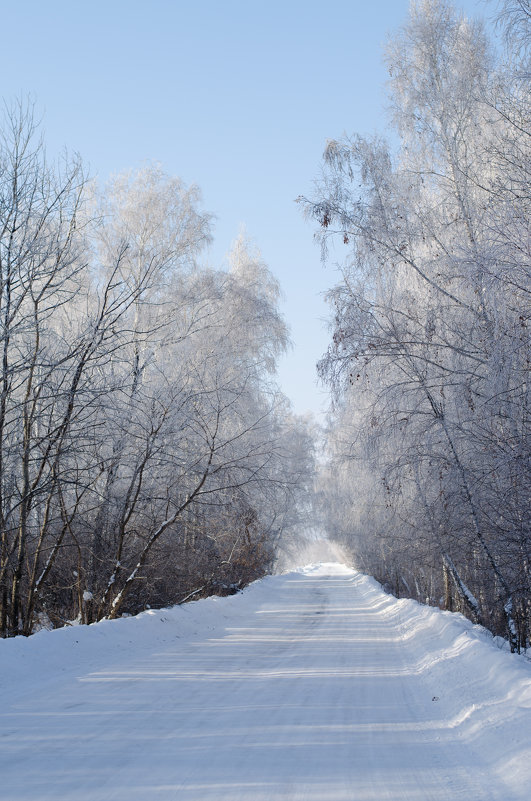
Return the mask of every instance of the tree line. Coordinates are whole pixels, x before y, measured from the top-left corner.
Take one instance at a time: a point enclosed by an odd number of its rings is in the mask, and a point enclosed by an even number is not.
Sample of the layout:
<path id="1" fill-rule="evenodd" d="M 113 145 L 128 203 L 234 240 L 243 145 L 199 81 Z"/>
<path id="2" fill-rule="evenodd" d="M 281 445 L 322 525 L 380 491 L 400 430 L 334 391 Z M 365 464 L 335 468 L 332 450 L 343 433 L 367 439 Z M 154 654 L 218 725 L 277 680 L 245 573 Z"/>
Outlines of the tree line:
<path id="1" fill-rule="evenodd" d="M 288 331 L 278 309 L 279 286 L 259 254 L 242 235 L 233 246 L 228 270 L 203 267 L 198 258 L 211 238 L 212 217 L 202 210 L 199 192 L 153 166 L 114 177 L 103 189 L 87 179 L 80 160 L 64 157 L 59 164 L 49 165 L 31 105 L 20 101 L 7 109 L 0 137 L 0 635 L 11 636 L 75 620 L 85 623 L 213 593 L 233 591 L 270 570 L 281 538 L 295 532 L 307 510 L 313 466 L 312 436 L 307 422 L 295 416 L 274 382 L 275 362 L 288 346 Z"/>
<path id="2" fill-rule="evenodd" d="M 463 613 L 509 639 L 513 651 L 529 646 L 531 601 L 530 289 L 530 77 L 529 56 L 531 9 L 528 0 L 503 2 L 497 22 L 503 35 L 494 47 L 482 22 L 468 20 L 444 0 L 421 0 L 412 4 L 408 21 L 391 39 L 386 52 L 392 113 L 393 146 L 382 138 L 354 136 L 327 144 L 322 175 L 315 198 L 300 198 L 307 214 L 316 224 L 325 259 L 331 245 L 346 252 L 339 283 L 328 293 L 333 312 L 333 340 L 318 369 L 334 394 L 327 435 L 329 462 L 319 481 L 320 505 L 329 534 L 349 548 L 358 566 L 376 577 L 396 593 Z"/>

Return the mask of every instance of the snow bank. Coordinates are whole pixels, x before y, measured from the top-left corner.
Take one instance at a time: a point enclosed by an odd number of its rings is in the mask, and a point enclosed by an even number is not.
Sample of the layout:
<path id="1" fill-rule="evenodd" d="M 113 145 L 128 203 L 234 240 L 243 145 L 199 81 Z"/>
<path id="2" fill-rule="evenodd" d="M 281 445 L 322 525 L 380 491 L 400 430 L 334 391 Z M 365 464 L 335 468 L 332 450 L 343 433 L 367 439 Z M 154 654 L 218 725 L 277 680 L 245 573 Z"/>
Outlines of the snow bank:
<path id="1" fill-rule="evenodd" d="M 42 630 L 30 637 L 22 637 L 0 640 L 0 693 L 9 695 L 10 700 L 26 693 L 28 686 L 41 686 L 62 681 L 68 676 L 95 671 L 115 660 L 126 661 L 128 653 L 137 654 L 140 647 L 145 650 L 155 650 L 179 639 L 184 643 L 203 638 L 208 633 L 220 634 L 225 627 L 267 603 L 278 577 L 268 577 L 252 584 L 242 592 L 228 597 L 213 597 L 173 607 L 146 611 L 135 616 L 103 621 L 86 626 L 82 625 L 68 626 L 54 630 Z"/>
<path id="2" fill-rule="evenodd" d="M 455 735 L 472 745 L 496 771 L 502 780 L 516 791 L 531 784 L 531 661 L 527 657 L 510 653 L 497 642 L 488 630 L 472 623 L 462 615 L 429 607 L 408 599 L 397 599 L 383 591 L 381 586 L 373 577 L 362 576 L 362 585 L 365 596 L 380 606 L 381 614 L 395 623 L 403 641 L 409 643 L 419 656 L 414 670 L 428 682 L 433 693 L 433 703 L 444 705 L 445 726 L 455 730 Z"/>

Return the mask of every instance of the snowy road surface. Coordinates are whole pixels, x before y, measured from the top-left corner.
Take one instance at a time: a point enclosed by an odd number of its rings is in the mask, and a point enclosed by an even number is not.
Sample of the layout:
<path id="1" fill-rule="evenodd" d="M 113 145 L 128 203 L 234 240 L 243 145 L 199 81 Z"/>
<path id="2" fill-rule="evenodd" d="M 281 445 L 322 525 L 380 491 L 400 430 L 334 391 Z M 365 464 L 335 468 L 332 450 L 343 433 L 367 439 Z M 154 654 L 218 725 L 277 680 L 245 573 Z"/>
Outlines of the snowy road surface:
<path id="1" fill-rule="evenodd" d="M 457 801 L 522 801 L 529 798 L 531 751 L 531 699 L 529 662 L 498 650 L 483 631 L 459 617 L 386 596 L 374 581 L 338 564 L 326 564 L 259 582 L 234 598 L 209 600 L 90 627 L 78 627 L 0 643 L 2 670 L 1 704 L 0 797 L 3 801 L 364 801 Z"/>

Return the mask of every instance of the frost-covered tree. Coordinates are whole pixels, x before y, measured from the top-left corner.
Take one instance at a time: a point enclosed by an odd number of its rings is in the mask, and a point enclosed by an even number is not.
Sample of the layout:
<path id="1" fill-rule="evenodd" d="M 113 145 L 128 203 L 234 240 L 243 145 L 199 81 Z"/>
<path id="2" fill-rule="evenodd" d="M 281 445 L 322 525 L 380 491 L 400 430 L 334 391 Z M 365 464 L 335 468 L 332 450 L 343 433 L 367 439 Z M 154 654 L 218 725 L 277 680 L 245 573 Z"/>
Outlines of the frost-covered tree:
<path id="1" fill-rule="evenodd" d="M 496 63 L 482 26 L 456 13 L 448 3 L 436 0 L 412 3 L 409 21 L 391 40 L 387 52 L 394 126 L 401 143 L 395 154 L 383 140 L 356 138 L 329 143 L 325 155 L 325 174 L 316 200 L 305 201 L 306 212 L 317 221 L 324 254 L 329 237 L 340 237 L 348 249 L 342 281 L 329 295 L 334 311 L 333 342 L 319 369 L 334 391 L 336 410 L 332 426 L 333 460 L 339 464 L 353 530 L 353 548 L 366 567 L 396 590 L 451 607 L 457 604 L 473 618 L 506 630 L 514 649 L 524 644 L 529 636 L 530 544 L 528 495 L 530 486 L 528 393 L 529 345 L 529 197 L 528 193 L 529 145 L 528 88 L 504 66 Z M 348 527 L 343 520 L 340 537 L 348 539 Z"/>
<path id="2" fill-rule="evenodd" d="M 153 167 L 117 176 L 103 190 L 86 183 L 79 163 L 66 161 L 61 170 L 48 166 L 29 109 L 20 105 L 8 114 L 0 150 L 0 304 L 2 364 L 0 370 L 0 634 L 32 633 L 36 622 L 59 625 L 72 618 L 85 622 L 136 611 L 151 603 L 168 604 L 193 596 L 240 587 L 272 567 L 279 539 L 292 531 L 303 508 L 312 468 L 309 434 L 303 422 L 293 417 L 274 380 L 276 360 L 288 345 L 287 328 L 278 310 L 279 286 L 257 251 L 242 237 L 235 244 L 228 269 L 203 268 L 198 258 L 210 238 L 210 216 L 201 210 L 199 192 Z"/>

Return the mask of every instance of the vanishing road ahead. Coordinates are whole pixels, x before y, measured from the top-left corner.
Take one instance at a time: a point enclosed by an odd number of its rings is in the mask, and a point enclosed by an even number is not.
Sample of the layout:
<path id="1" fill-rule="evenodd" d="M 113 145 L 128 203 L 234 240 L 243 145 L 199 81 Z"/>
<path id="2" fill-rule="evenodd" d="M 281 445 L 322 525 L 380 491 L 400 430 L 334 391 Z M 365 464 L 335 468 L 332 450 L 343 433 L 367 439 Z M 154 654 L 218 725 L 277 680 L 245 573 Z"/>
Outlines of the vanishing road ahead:
<path id="1" fill-rule="evenodd" d="M 0 798 L 4 801 L 365 801 L 510 801 L 526 797 L 524 791 L 506 786 L 485 749 L 465 725 L 472 714 L 463 692 L 477 692 L 473 670 L 468 678 L 452 657 L 443 668 L 436 647 L 444 643 L 451 616 L 432 611 L 423 636 L 409 606 L 385 595 L 374 582 L 341 565 L 327 564 L 267 579 L 236 598 L 202 602 L 167 612 L 165 637 L 151 640 L 136 632 L 132 620 L 104 624 L 102 644 L 95 656 L 40 680 L 36 663 L 34 681 L 24 683 L 24 691 L 2 699 Z M 109 633 L 128 631 L 128 647 L 106 654 Z M 180 634 L 179 622 L 197 616 L 193 637 Z M 59 651 L 80 642 L 69 629 L 69 639 L 55 638 Z M 433 616 L 441 621 L 439 630 L 431 623 Z"/>

